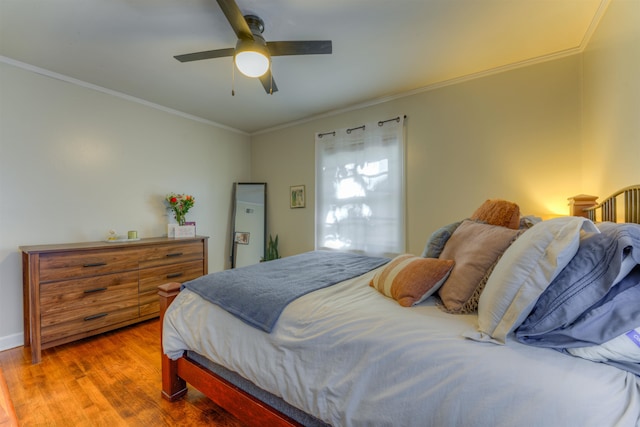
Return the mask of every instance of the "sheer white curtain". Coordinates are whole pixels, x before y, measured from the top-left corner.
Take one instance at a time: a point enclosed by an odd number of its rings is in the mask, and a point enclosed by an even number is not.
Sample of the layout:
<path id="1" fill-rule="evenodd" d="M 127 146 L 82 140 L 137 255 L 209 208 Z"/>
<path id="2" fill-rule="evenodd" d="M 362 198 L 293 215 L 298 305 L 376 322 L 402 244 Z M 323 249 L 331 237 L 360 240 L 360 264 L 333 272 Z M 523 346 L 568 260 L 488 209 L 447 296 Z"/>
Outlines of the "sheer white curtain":
<path id="1" fill-rule="evenodd" d="M 315 243 L 316 249 L 328 248 L 346 251 L 390 255 L 405 252 L 404 150 L 403 131 L 404 120 L 402 115 L 395 119 L 369 123 L 359 127 L 316 134 L 316 238 Z"/>

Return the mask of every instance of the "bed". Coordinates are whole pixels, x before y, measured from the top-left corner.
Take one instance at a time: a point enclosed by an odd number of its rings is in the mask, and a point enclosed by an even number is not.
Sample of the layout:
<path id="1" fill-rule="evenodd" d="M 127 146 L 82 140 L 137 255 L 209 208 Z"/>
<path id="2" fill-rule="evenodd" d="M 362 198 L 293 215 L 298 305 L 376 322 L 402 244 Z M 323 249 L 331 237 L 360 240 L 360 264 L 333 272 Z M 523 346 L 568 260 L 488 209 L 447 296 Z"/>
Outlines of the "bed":
<path id="1" fill-rule="evenodd" d="M 168 283 L 160 287 L 162 334 L 162 396 L 172 402 L 182 397 L 190 384 L 248 425 L 423 426 L 640 426 L 640 224 L 640 186 L 632 186 L 615 193 L 598 205 L 582 208 L 585 217 L 562 217 L 545 221 L 521 216 L 516 203 L 489 199 L 468 218 L 443 226 L 430 237 L 421 256 L 406 254 L 390 259 L 316 251 L 237 270 L 214 273 L 187 283 Z M 295 296 L 289 289 L 302 289 Z M 288 283 L 284 292 L 279 283 Z"/>

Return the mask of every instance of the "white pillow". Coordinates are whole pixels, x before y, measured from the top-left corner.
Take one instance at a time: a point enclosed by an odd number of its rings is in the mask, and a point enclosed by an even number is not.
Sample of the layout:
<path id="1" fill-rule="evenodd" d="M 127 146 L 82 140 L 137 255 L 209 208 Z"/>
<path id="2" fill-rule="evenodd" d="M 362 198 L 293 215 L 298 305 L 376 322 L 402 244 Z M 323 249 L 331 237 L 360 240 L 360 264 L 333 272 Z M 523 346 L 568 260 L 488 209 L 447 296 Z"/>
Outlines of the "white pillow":
<path id="1" fill-rule="evenodd" d="M 599 345 L 577 348 L 570 348 L 566 349 L 571 355 L 598 362 L 604 362 L 609 360 L 619 362 L 640 363 L 640 327 L 630 331 Z"/>
<path id="2" fill-rule="evenodd" d="M 589 219 L 578 217 L 561 217 L 537 223 L 528 230 L 507 249 L 491 274 L 479 299 L 478 310 L 479 334 L 467 334 L 467 337 L 481 341 L 489 341 L 501 344 L 505 344 L 507 335 L 517 328 L 530 313 L 536 301 L 546 288 L 575 255 L 578 250 L 581 230 L 599 233 L 597 228 Z"/>

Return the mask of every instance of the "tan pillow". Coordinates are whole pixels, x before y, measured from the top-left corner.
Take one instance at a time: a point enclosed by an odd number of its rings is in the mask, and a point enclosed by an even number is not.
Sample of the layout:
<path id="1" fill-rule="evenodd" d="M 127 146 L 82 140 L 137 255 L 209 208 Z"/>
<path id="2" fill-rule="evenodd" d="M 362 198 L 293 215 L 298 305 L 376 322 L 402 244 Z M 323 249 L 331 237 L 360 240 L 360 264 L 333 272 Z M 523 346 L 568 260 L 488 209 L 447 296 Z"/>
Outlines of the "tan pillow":
<path id="1" fill-rule="evenodd" d="M 402 306 L 408 307 L 423 301 L 437 291 L 448 275 L 455 263 L 451 260 L 418 257 L 410 254 L 404 254 L 396 257 L 386 265 L 384 269 L 376 273 L 369 284 L 383 294 L 396 300 Z"/>
<path id="2" fill-rule="evenodd" d="M 502 254 L 517 237 L 521 231 L 499 226 L 475 222 L 470 220 L 465 220 L 455 231 L 447 242 L 440 256 L 443 259 L 453 259 L 456 263 L 449 276 L 439 290 L 439 295 L 447 311 L 459 313 L 476 311 L 481 288 L 485 283 L 490 271 Z"/>
<path id="3" fill-rule="evenodd" d="M 520 215 L 519 206 L 515 203 L 499 199 L 488 199 L 471 215 L 470 219 L 484 222 L 488 224 L 506 227 L 513 229 L 519 229 L 520 221 Z"/>

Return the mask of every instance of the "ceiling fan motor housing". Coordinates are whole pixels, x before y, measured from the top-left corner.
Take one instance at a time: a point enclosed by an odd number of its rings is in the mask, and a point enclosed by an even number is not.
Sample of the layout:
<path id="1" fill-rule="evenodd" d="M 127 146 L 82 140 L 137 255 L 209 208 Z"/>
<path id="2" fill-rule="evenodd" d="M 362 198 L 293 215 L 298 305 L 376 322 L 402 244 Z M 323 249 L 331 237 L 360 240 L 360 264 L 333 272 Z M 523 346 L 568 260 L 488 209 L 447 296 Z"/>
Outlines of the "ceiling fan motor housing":
<path id="1" fill-rule="evenodd" d="M 259 35 L 263 33 L 264 29 L 264 21 L 259 17 L 255 15 L 245 15 L 244 17 L 246 22 L 251 30 L 252 34 L 257 35 Z"/>
<path id="2" fill-rule="evenodd" d="M 271 56 L 262 33 L 264 29 L 264 23 L 260 18 L 254 15 L 245 15 L 245 19 L 253 35 L 253 39 L 246 38 L 242 37 L 238 39 L 235 50 L 234 61 L 239 70 L 244 74 L 250 77 L 259 77 L 265 74 L 269 69 L 271 65 Z"/>

